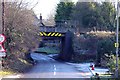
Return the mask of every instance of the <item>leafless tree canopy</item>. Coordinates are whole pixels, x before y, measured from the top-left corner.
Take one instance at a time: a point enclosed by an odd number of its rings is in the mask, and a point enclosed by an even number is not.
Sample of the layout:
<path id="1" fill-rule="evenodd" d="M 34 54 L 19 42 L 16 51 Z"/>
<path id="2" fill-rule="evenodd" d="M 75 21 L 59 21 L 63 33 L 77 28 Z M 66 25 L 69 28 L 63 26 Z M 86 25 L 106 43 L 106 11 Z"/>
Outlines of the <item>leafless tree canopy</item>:
<path id="1" fill-rule="evenodd" d="M 29 6 L 29 3 L 24 3 L 23 0 L 18 1 L 20 2 L 14 1 L 16 2 L 5 2 L 5 18 L 4 16 L 5 20 L 5 30 L 4 34 L 5 34 L 7 38 L 6 42 L 5 47 L 7 50 L 9 52 L 14 53 L 12 54 L 20 53 L 20 54 L 26 52 L 29 48 L 33 48 L 37 46 L 40 40 L 39 35 L 39 28 L 37 24 L 36 24 L 38 19 L 37 18 L 32 9 L 35 5 L 30 9 L 26 8 Z M 19 54 L 18 54 L 17 54 L 18 57 Z"/>

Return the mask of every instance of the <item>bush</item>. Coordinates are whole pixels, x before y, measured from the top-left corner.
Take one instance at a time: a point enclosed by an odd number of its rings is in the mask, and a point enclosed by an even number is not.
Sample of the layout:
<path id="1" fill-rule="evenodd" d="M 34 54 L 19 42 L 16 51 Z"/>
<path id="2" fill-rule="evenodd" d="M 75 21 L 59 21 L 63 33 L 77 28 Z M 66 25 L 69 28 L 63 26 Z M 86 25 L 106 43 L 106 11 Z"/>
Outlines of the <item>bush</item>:
<path id="1" fill-rule="evenodd" d="M 97 53 L 96 62 L 96 66 L 101 66 L 101 58 L 104 58 L 105 56 L 105 54 L 110 55 L 112 55 L 110 54 L 115 52 L 115 50 L 113 38 L 108 38 L 110 37 L 106 38 L 102 38 L 102 39 L 98 41 L 97 48 Z"/>
<path id="2" fill-rule="evenodd" d="M 116 68 L 116 57 L 113 54 L 109 60 L 109 61 L 107 65 L 110 68 L 111 72 L 113 72 L 114 73 Z M 120 66 L 120 58 L 119 58 L 118 64 L 119 64 L 119 66 Z M 119 67 L 119 74 L 120 74 L 120 67 Z M 120 75 L 119 76 L 120 76 Z"/>

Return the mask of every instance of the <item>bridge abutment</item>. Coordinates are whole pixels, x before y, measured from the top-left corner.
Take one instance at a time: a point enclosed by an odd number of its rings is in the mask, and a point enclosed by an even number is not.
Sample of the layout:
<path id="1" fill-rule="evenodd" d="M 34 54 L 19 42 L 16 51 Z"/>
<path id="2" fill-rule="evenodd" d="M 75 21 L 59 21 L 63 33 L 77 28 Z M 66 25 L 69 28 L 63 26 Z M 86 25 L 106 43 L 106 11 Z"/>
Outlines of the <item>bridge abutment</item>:
<path id="1" fill-rule="evenodd" d="M 61 43 L 61 47 L 62 45 L 61 49 L 61 53 L 59 55 L 59 59 L 66 61 L 70 61 L 74 52 L 73 49 L 73 45 L 72 47 L 73 43 L 72 37 L 73 39 L 73 33 L 69 31 L 67 31 L 64 38 L 62 38 Z"/>

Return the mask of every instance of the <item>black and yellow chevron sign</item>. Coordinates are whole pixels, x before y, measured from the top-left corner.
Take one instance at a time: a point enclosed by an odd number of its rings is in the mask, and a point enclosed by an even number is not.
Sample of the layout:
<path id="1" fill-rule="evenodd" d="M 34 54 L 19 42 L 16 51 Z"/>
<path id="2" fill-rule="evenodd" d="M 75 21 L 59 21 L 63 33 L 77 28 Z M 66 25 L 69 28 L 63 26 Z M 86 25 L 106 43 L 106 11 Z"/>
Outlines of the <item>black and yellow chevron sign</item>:
<path id="1" fill-rule="evenodd" d="M 55 32 L 50 32 L 48 33 L 44 32 L 40 32 L 40 36 L 46 36 L 51 37 L 49 36 L 57 37 L 61 37 L 63 35 L 61 33 Z"/>

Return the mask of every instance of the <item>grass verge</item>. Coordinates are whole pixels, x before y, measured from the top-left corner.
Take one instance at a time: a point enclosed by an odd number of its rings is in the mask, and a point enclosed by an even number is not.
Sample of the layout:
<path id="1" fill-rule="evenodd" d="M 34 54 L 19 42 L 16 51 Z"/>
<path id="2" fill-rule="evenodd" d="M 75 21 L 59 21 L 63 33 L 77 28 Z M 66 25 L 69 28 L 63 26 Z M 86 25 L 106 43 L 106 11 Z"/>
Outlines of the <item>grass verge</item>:
<path id="1" fill-rule="evenodd" d="M 11 71 L 5 70 L 1 70 L 0 72 L 0 76 L 4 76 L 2 77 L 9 75 L 15 74 L 16 73 Z"/>
<path id="2" fill-rule="evenodd" d="M 59 53 L 59 50 L 56 49 L 51 47 L 52 48 L 48 47 L 40 47 L 42 48 L 38 48 L 34 51 L 38 53 L 39 53 L 52 54 Z"/>

